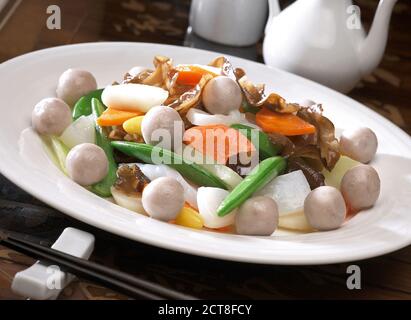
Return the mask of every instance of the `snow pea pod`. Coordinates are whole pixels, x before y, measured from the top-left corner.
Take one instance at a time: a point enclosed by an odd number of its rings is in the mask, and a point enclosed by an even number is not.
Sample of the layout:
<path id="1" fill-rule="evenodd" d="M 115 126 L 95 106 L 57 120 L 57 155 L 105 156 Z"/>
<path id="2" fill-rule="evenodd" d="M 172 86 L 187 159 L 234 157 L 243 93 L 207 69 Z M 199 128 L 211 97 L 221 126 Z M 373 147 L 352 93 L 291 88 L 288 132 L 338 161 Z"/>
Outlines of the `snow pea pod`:
<path id="1" fill-rule="evenodd" d="M 286 160 L 283 158 L 278 156 L 265 159 L 258 166 L 254 168 L 248 176 L 238 185 L 231 192 L 220 205 L 217 210 L 217 215 L 221 217 L 226 215 L 238 207 L 242 204 L 257 191 L 262 187 L 284 171 L 286 167 Z"/>
<path id="2" fill-rule="evenodd" d="M 104 197 L 108 197 L 112 195 L 110 190 L 112 186 L 115 182 L 117 178 L 117 164 L 115 161 L 113 153 L 113 149 L 110 143 L 110 141 L 107 137 L 102 127 L 100 127 L 96 122 L 96 144 L 101 147 L 104 151 L 107 157 L 109 164 L 109 169 L 108 173 L 105 178 L 101 181 L 91 186 L 91 190 L 98 195 Z M 93 115 L 97 118 L 103 113 L 104 107 L 102 103 L 96 98 L 92 98 L 91 103 Z"/>
<path id="3" fill-rule="evenodd" d="M 237 130 L 238 130 L 250 140 L 259 152 L 259 157 L 263 160 L 267 158 L 272 157 L 277 155 L 281 149 L 281 146 L 273 144 L 265 133 L 260 130 L 241 124 L 234 124 L 230 126 Z"/>
<path id="4" fill-rule="evenodd" d="M 73 116 L 73 121 L 77 120 L 79 117 L 83 116 L 87 116 L 91 114 L 92 114 L 92 109 L 91 102 L 93 98 L 94 98 L 98 99 L 101 103 L 101 96 L 104 89 L 99 89 L 92 92 L 87 95 L 80 98 L 76 103 L 73 109 L 72 118 Z"/>
<path id="5" fill-rule="evenodd" d="M 110 144 L 120 151 L 130 156 L 135 157 L 146 163 L 152 164 L 157 162 L 152 159 L 157 156 L 159 160 L 163 159 L 163 163 L 173 168 L 190 181 L 200 186 L 215 187 L 224 189 L 228 189 L 228 186 L 219 178 L 205 169 L 204 167 L 194 163 L 190 163 L 183 159 L 183 157 L 169 150 L 154 146 L 142 143 L 138 143 L 121 141 L 114 141 Z"/>

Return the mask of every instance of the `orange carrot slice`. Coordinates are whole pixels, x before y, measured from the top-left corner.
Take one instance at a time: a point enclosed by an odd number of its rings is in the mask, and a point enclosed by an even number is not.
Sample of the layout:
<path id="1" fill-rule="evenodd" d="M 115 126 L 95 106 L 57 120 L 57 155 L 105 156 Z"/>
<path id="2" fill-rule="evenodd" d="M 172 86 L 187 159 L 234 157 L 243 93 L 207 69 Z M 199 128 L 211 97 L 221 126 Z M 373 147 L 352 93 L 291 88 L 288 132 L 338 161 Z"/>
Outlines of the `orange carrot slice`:
<path id="1" fill-rule="evenodd" d="M 294 114 L 290 114 L 274 112 L 266 108 L 264 108 L 256 114 L 256 121 L 257 125 L 261 127 L 264 132 L 271 133 L 278 133 L 287 136 L 292 136 L 315 133 L 316 130 L 314 126 L 295 115 Z"/>
<path id="2" fill-rule="evenodd" d="M 213 72 L 195 65 L 188 65 L 190 66 L 185 66 L 178 70 L 178 74 L 176 82 L 181 85 L 193 86 L 197 85 L 200 81 L 203 75 L 208 74 L 213 75 L 211 76 L 215 76 L 218 74 L 213 73 Z"/>
<path id="3" fill-rule="evenodd" d="M 243 135 L 239 131 L 224 125 L 210 125 L 206 126 L 195 126 L 185 131 L 183 139 L 184 143 L 190 146 L 213 159 L 220 164 L 226 164 L 227 160 L 232 156 L 241 153 L 248 153 L 256 151 L 254 145 Z"/>
<path id="4" fill-rule="evenodd" d="M 177 80 L 177 84 L 190 86 L 194 86 L 198 84 L 201 79 L 203 75 L 204 74 L 195 71 L 187 70 L 183 70 L 178 72 Z"/>
<path id="5" fill-rule="evenodd" d="M 233 226 L 231 225 L 229 226 L 218 228 L 210 228 L 204 227 L 205 230 L 216 232 L 225 233 L 236 233 L 233 231 L 235 231 Z"/>
<path id="6" fill-rule="evenodd" d="M 116 126 L 121 125 L 126 121 L 134 117 L 142 115 L 144 113 L 138 112 L 123 111 L 111 108 L 107 108 L 103 113 L 97 120 L 97 124 L 101 126 Z"/>

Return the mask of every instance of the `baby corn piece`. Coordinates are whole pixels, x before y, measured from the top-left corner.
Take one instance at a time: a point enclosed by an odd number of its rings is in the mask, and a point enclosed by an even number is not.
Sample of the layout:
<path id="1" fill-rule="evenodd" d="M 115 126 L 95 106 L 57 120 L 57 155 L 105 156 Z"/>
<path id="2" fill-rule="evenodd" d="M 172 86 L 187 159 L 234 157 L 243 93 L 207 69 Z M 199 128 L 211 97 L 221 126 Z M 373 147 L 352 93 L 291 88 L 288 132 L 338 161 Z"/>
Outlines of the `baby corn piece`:
<path id="1" fill-rule="evenodd" d="M 128 120 L 123 123 L 123 129 L 129 134 L 135 134 L 142 135 L 141 130 L 141 124 L 144 117 L 145 116 L 137 116 Z"/>

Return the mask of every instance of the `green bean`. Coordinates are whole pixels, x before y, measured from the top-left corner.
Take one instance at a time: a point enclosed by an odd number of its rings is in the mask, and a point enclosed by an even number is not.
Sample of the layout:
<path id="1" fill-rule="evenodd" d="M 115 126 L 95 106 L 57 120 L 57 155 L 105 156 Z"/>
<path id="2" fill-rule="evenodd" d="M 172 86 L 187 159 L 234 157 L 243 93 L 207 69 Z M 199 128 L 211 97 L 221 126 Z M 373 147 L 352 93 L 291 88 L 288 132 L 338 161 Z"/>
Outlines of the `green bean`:
<path id="1" fill-rule="evenodd" d="M 168 159 L 162 162 L 173 168 L 186 178 L 196 184 L 202 186 L 215 187 L 224 189 L 228 189 L 228 187 L 222 180 L 199 165 L 194 163 L 189 163 L 181 156 L 171 151 L 155 146 L 139 143 L 120 141 L 114 141 L 110 144 L 120 151 L 130 156 L 135 157 L 146 163 L 157 163 L 153 160 L 153 156 L 157 155 L 159 159 Z"/>
<path id="2" fill-rule="evenodd" d="M 230 126 L 239 131 L 250 140 L 258 151 L 260 159 L 264 160 L 264 159 L 275 156 L 278 154 L 281 149 L 281 146 L 273 144 L 265 133 L 260 130 L 255 129 L 251 127 L 241 124 L 234 124 Z"/>
<path id="3" fill-rule="evenodd" d="M 99 89 L 92 92 L 87 95 L 80 98 L 76 103 L 73 109 L 72 118 L 73 116 L 73 121 L 77 120 L 79 117 L 83 116 L 87 116 L 91 114 L 92 114 L 92 109 L 91 102 L 93 98 L 94 98 L 98 99 L 101 103 L 101 96 L 104 89 Z"/>
<path id="4" fill-rule="evenodd" d="M 110 143 L 110 141 L 107 137 L 102 127 L 96 123 L 96 144 L 101 147 L 104 151 L 107 157 L 109 164 L 109 169 L 108 173 L 105 178 L 101 181 L 91 186 L 91 190 L 98 195 L 103 197 L 107 197 L 111 196 L 111 187 L 115 182 L 117 178 L 117 164 L 115 161 L 113 153 L 113 149 Z M 104 107 L 100 101 L 96 98 L 92 98 L 91 103 L 93 115 L 97 118 L 103 113 Z"/>
<path id="5" fill-rule="evenodd" d="M 286 160 L 281 157 L 272 157 L 264 160 L 256 167 L 251 172 L 240 184 L 236 186 L 220 205 L 217 210 L 217 216 L 224 216 L 238 207 L 262 187 L 284 171 L 286 167 Z"/>

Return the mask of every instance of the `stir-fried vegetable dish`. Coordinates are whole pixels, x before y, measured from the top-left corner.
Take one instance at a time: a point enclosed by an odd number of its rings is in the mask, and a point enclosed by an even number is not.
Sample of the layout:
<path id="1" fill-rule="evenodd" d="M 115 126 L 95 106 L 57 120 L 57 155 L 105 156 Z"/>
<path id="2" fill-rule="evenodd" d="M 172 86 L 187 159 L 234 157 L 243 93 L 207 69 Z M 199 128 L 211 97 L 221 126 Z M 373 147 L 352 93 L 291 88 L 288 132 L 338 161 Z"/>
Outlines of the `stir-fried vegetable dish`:
<path id="1" fill-rule="evenodd" d="M 71 68 L 61 75 L 57 85 L 57 97 L 45 98 L 35 106 L 32 115 L 32 125 L 51 151 L 51 157 L 66 175 L 81 186 L 103 198 L 111 198 L 119 205 L 137 213 L 162 221 L 190 228 L 259 236 L 270 236 L 278 228 L 306 232 L 331 230 L 341 227 L 352 214 L 375 205 L 380 193 L 380 181 L 377 171 L 369 164 L 376 154 L 378 142 L 375 133 L 367 127 L 346 129 L 338 138 L 332 120 L 324 116 L 323 111 L 326 107 L 312 101 L 298 102 L 288 101 L 278 93 L 268 92 L 263 84 L 254 84 L 247 76 L 246 71 L 233 67 L 225 57 L 219 57 L 207 64 L 175 64 L 168 57 L 156 56 L 153 68 L 133 67 L 121 80 L 103 88 L 98 88 L 96 79 L 90 72 Z"/>

